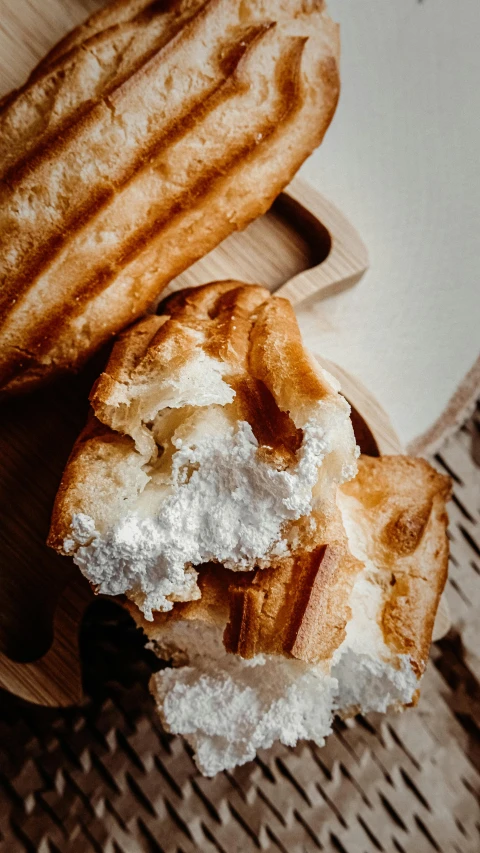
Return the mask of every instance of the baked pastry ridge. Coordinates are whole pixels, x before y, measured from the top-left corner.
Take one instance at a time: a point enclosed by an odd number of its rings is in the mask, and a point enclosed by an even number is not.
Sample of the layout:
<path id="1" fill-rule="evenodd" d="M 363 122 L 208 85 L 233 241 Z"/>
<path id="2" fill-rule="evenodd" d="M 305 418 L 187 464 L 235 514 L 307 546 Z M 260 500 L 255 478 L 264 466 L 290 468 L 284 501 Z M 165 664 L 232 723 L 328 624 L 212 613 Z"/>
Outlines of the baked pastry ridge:
<path id="1" fill-rule="evenodd" d="M 153 611 L 171 609 L 173 602 L 199 597 L 196 567 L 211 560 L 233 571 L 250 571 L 316 549 L 321 526 L 334 523 L 336 485 L 354 476 L 358 454 L 348 407 L 334 380 L 304 350 L 291 303 L 272 295 L 263 287 L 228 281 L 180 291 L 166 300 L 159 316 L 149 316 L 124 333 L 115 344 L 109 363 L 91 392 L 92 416 L 67 465 L 54 508 L 49 543 L 63 553 L 71 554 L 86 576 L 102 593 L 129 595 L 150 619 Z"/>
<path id="2" fill-rule="evenodd" d="M 144 313 L 173 278 L 231 233 L 266 211 L 309 154 L 320 143 L 334 113 L 339 91 L 338 29 L 325 12 L 323 0 L 243 0 L 175 0 L 169 3 L 117 2 L 68 36 L 35 70 L 26 85 L 0 104 L 0 153 L 0 279 L 0 388 L 8 392 L 29 387 L 56 373 L 77 368 L 97 348 Z"/>

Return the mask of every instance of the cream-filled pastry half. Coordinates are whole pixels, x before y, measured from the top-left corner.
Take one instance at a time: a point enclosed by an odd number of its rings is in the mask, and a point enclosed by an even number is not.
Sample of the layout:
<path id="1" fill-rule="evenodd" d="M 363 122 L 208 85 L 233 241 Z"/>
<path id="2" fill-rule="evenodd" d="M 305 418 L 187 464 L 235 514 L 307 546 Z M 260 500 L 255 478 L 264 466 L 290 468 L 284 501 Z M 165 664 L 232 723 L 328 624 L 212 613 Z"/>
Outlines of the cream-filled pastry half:
<path id="1" fill-rule="evenodd" d="M 151 316 L 131 328 L 117 341 L 108 364 L 92 391 L 92 419 L 77 443 L 66 469 L 56 501 L 49 542 L 59 550 L 71 556 L 98 591 L 113 595 L 126 593 L 150 619 L 154 611 L 170 610 L 173 602 L 198 598 L 197 567 L 208 562 L 218 563 L 235 572 L 277 564 L 314 547 L 320 526 L 334 514 L 336 486 L 355 476 L 357 451 L 348 405 L 335 382 L 304 350 L 291 304 L 260 287 L 227 281 L 179 292 L 164 302 L 161 315 Z"/>
<path id="2" fill-rule="evenodd" d="M 207 776 L 253 759 L 258 749 L 271 746 L 275 740 L 293 746 L 300 739 L 311 739 L 321 746 L 330 732 L 334 716 L 402 708 L 417 701 L 421 679 L 427 662 L 434 619 L 447 574 L 448 550 L 445 504 L 450 492 L 449 479 L 437 473 L 423 460 L 402 457 L 360 458 L 358 476 L 338 489 L 338 514 L 319 530 L 317 549 L 261 571 L 237 574 L 213 565 L 202 567 L 198 581 L 203 594 L 199 601 L 176 605 L 170 614 L 156 614 L 154 622 L 147 622 L 132 604 L 128 607 L 147 635 L 158 656 L 174 664 L 152 676 L 151 688 L 166 729 L 184 736 L 193 749 L 198 767 Z"/>

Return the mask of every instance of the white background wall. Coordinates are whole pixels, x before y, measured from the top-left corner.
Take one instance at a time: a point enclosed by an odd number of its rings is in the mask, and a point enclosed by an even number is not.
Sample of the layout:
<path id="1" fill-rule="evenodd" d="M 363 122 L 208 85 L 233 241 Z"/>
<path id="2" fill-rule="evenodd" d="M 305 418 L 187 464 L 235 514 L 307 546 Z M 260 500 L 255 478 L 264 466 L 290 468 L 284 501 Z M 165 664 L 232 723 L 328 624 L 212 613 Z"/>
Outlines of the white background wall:
<path id="1" fill-rule="evenodd" d="M 329 0 L 331 15 L 342 24 L 342 93 L 337 113 L 323 145 L 303 167 L 303 175 L 351 218 L 370 249 L 371 269 L 355 288 L 318 304 L 308 315 L 301 311 L 302 324 L 312 346 L 359 376 L 380 399 L 405 443 L 430 426 L 476 359 L 480 346 L 480 0 Z"/>

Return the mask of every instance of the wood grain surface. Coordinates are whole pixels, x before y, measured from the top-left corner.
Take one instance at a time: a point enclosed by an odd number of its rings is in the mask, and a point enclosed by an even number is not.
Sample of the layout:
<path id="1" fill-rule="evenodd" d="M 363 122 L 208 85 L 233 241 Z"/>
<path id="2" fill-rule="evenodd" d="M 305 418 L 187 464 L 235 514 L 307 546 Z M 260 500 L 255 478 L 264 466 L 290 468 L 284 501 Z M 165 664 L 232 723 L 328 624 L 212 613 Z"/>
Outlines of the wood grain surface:
<path id="1" fill-rule="evenodd" d="M 50 48 L 71 29 L 80 23 L 90 14 L 106 4 L 101 0 L 0 0 L 0 97 L 23 83 L 32 69 Z"/>

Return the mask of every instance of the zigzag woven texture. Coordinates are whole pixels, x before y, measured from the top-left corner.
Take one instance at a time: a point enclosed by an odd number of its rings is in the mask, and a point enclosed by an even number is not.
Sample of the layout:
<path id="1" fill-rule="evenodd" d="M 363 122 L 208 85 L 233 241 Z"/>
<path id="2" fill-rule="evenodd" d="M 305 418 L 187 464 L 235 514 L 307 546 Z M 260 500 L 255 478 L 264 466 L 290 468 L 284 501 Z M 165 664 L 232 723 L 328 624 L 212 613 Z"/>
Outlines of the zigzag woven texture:
<path id="1" fill-rule="evenodd" d="M 77 853 L 192 853 L 247 853 L 262 850 L 298 853 L 321 850 L 339 853 L 478 853 L 480 846 L 480 659 L 477 640 L 480 623 L 480 539 L 478 432 L 474 417 L 443 448 L 433 463 L 454 477 L 455 495 L 450 508 L 452 557 L 447 594 L 454 624 L 448 636 L 434 647 L 418 708 L 398 716 L 360 718 L 338 726 L 322 750 L 306 742 L 293 749 L 280 746 L 261 754 L 257 761 L 209 780 L 200 777 L 182 740 L 166 735 L 156 717 L 146 684 L 156 661 L 126 615 L 111 603 L 97 600 L 87 615 L 81 640 L 88 697 L 80 708 L 59 711 L 34 707 L 4 693 L 0 697 L 0 852 Z"/>

